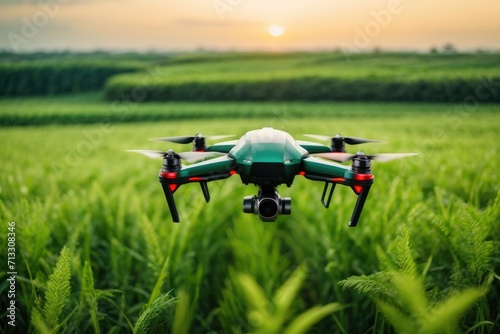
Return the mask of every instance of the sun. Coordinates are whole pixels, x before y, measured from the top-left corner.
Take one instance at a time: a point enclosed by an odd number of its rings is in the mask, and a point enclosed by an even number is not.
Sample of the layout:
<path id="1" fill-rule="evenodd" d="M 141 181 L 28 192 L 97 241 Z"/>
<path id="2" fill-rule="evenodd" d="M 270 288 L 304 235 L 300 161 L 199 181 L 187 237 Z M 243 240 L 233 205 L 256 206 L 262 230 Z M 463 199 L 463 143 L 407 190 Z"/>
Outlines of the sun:
<path id="1" fill-rule="evenodd" d="M 268 26 L 268 31 L 271 36 L 276 37 L 282 36 L 285 32 L 285 28 L 284 27 L 280 25 L 273 24 Z"/>

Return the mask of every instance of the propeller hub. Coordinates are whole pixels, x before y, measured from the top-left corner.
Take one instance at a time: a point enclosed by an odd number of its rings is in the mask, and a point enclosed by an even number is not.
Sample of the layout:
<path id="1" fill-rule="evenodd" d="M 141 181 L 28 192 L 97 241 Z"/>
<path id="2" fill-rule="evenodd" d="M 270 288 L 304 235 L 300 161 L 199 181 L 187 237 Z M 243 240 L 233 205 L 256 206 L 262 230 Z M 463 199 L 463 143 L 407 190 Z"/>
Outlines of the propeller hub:
<path id="1" fill-rule="evenodd" d="M 340 134 L 336 134 L 331 140 L 331 146 L 332 152 L 341 152 L 345 153 L 346 151 L 345 147 L 345 143 L 344 139 Z"/>
<path id="2" fill-rule="evenodd" d="M 363 153 L 365 152 L 358 151 L 356 155 L 352 160 L 352 164 L 351 168 L 352 172 L 356 173 L 357 174 L 371 174 L 371 160 Z"/>
<path id="3" fill-rule="evenodd" d="M 179 155 L 175 153 L 171 148 L 164 157 L 163 160 L 162 170 L 170 172 L 177 171 L 181 169 L 181 159 Z"/>
<path id="4" fill-rule="evenodd" d="M 198 133 L 194 138 L 193 143 L 193 151 L 205 151 L 206 149 L 206 145 L 205 138 L 202 134 Z"/>

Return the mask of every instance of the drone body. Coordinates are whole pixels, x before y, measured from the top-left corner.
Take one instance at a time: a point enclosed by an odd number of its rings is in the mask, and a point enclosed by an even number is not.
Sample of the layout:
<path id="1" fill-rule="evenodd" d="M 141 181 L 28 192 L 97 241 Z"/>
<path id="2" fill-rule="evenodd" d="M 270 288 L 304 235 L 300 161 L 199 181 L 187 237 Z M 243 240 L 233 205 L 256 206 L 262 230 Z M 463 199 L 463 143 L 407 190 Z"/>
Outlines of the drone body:
<path id="1" fill-rule="evenodd" d="M 206 201 L 209 202 L 208 182 L 225 179 L 237 173 L 245 185 L 254 184 L 259 187 L 258 195 L 243 197 L 243 212 L 257 214 L 262 221 L 274 221 L 281 214 L 291 214 L 291 198 L 280 198 L 276 188 L 285 183 L 289 188 L 298 174 L 308 179 L 325 183 L 321 200 L 324 206 L 328 209 L 336 184 L 350 186 L 358 197 L 348 226 L 356 226 L 374 178 L 371 172 L 371 159 L 386 161 L 413 155 L 414 153 L 367 155 L 361 152 L 354 154 L 346 154 L 344 143 L 357 144 L 374 141 L 357 138 L 336 136 L 331 139 L 331 146 L 305 141 L 297 141 L 288 133 L 270 128 L 263 129 L 249 131 L 238 140 L 224 142 L 205 147 L 205 138 L 221 138 L 226 136 L 205 137 L 198 135 L 191 137 L 169 137 L 156 139 L 180 143 L 193 143 L 193 151 L 179 154 L 171 150 L 167 152 L 140 150 L 134 150 L 151 158 L 163 156 L 163 166 L 159 173 L 159 178 L 174 222 L 180 221 L 173 195 L 181 185 L 189 183 L 199 183 Z M 201 160 L 214 155 L 223 156 L 185 166 L 181 164 L 181 158 L 188 161 Z M 352 166 L 346 166 L 323 159 L 342 162 L 352 160 Z M 324 139 L 330 137 L 308 135 L 315 138 Z"/>

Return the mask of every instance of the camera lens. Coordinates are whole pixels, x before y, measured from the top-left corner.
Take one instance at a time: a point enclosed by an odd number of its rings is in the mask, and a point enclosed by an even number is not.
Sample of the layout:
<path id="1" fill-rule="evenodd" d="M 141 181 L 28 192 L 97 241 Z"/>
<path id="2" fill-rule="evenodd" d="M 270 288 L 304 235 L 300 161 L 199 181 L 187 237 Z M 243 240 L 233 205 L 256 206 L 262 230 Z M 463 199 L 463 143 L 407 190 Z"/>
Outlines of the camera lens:
<path id="1" fill-rule="evenodd" d="M 278 212 L 278 204 L 274 199 L 268 198 L 264 198 L 259 202 L 259 206 L 258 211 L 260 216 L 264 218 L 272 218 L 276 216 Z"/>

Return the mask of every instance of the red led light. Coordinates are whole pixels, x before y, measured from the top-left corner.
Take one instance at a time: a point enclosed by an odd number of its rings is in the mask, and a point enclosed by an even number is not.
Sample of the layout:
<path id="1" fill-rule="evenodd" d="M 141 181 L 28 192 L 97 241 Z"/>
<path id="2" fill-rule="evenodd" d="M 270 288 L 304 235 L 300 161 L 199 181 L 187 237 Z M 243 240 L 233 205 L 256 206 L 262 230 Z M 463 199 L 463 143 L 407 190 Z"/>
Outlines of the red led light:
<path id="1" fill-rule="evenodd" d="M 373 174 L 354 174 L 354 179 L 358 181 L 362 181 L 369 180 L 375 179 L 374 178 Z"/>
<path id="2" fill-rule="evenodd" d="M 160 174 L 161 177 L 169 179 L 173 179 L 177 178 L 178 174 L 177 172 L 171 172 L 165 171 L 161 171 Z"/>
<path id="3" fill-rule="evenodd" d="M 305 171 L 300 171 L 298 175 L 304 176 L 306 173 Z"/>
<path id="4" fill-rule="evenodd" d="M 230 175 L 234 175 L 238 173 L 234 170 L 232 170 L 228 173 L 230 173 Z"/>
<path id="5" fill-rule="evenodd" d="M 363 187 L 358 185 L 354 185 L 353 188 L 354 192 L 359 195 L 361 192 L 363 188 Z"/>
<path id="6" fill-rule="evenodd" d="M 168 185 L 172 193 L 176 191 L 178 187 L 178 185 L 176 184 L 170 184 Z"/>
<path id="7" fill-rule="evenodd" d="M 332 181 L 336 183 L 344 182 L 344 178 L 332 178 Z"/>
<path id="8" fill-rule="evenodd" d="M 205 180 L 201 177 L 191 177 L 190 176 L 189 181 L 196 182 L 203 181 Z"/>

